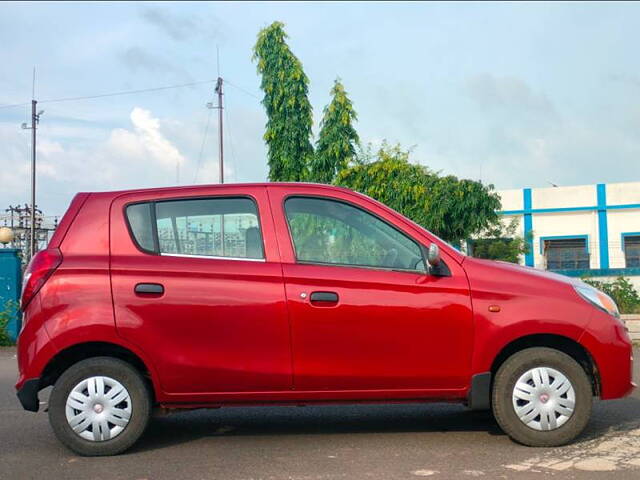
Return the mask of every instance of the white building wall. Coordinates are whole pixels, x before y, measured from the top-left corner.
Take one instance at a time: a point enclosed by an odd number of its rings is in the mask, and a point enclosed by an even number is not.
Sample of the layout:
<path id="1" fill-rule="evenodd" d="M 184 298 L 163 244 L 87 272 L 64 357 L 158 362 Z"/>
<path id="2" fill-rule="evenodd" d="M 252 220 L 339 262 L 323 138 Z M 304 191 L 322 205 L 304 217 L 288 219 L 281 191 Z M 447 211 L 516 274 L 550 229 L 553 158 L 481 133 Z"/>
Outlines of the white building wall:
<path id="1" fill-rule="evenodd" d="M 538 188 L 532 189 L 532 205 L 533 209 L 545 209 L 565 207 L 587 207 L 596 205 L 597 201 L 596 185 L 588 185 L 586 186 L 552 187 Z"/>
<path id="2" fill-rule="evenodd" d="M 502 205 L 502 209 L 506 211 L 513 210 L 521 210 L 524 208 L 523 199 L 523 194 L 522 189 L 512 189 L 510 190 L 503 190 L 498 192 L 501 198 Z"/>
<path id="3" fill-rule="evenodd" d="M 545 268 L 544 253 L 541 249 L 541 239 L 548 237 L 556 237 L 587 236 L 590 259 L 590 271 L 586 274 L 604 279 L 623 275 L 630 278 L 640 289 L 640 268 L 626 269 L 623 247 L 622 234 L 640 233 L 640 181 L 606 185 L 600 188 L 596 185 L 503 190 L 498 192 L 502 200 L 503 222 L 507 223 L 513 218 L 518 218 L 521 232 L 525 235 L 526 217 L 530 218 L 533 234 L 533 255 L 525 262 L 537 268 Z M 601 238 L 606 238 L 605 253 L 608 253 L 608 267 L 606 258 L 601 258 Z M 526 210 L 525 199 L 529 194 L 531 201 L 530 210 Z M 582 274 L 586 272 L 565 272 L 569 274 Z M 602 200 L 606 200 L 606 208 L 604 210 Z M 604 188 L 606 199 L 602 194 Z M 606 212 L 606 223 L 603 213 Z"/>
<path id="4" fill-rule="evenodd" d="M 634 182 L 630 183 L 625 183 L 607 184 L 607 200 L 609 205 L 640 204 L 640 182 Z"/>

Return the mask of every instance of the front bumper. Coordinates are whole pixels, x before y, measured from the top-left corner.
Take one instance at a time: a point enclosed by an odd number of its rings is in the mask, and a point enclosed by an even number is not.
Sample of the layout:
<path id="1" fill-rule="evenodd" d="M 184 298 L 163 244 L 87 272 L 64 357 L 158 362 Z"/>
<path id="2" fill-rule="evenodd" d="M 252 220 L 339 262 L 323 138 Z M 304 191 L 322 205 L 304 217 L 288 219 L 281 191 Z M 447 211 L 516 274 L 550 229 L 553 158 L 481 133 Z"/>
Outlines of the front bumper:
<path id="1" fill-rule="evenodd" d="M 28 411 L 37 412 L 39 409 L 39 400 L 38 395 L 40 383 L 40 378 L 34 378 L 25 381 L 21 387 L 17 392 L 17 396 L 24 409 Z"/>
<path id="2" fill-rule="evenodd" d="M 633 380 L 633 353 L 632 344 L 626 329 L 620 321 L 614 320 L 603 312 L 601 315 L 594 316 L 588 327 L 579 339 L 579 343 L 590 353 L 596 365 L 600 381 L 600 398 L 604 400 L 621 398 L 630 394 L 636 386 Z"/>

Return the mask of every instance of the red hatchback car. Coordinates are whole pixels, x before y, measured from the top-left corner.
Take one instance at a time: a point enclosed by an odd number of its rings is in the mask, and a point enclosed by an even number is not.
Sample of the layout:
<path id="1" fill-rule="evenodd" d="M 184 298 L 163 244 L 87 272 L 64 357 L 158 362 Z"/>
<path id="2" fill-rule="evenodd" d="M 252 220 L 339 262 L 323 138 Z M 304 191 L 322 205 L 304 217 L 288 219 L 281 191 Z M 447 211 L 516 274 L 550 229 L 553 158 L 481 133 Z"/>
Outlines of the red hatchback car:
<path id="1" fill-rule="evenodd" d="M 565 444 L 580 434 L 589 420 L 593 397 L 608 399 L 623 397 L 632 390 L 632 347 L 614 302 L 602 292 L 566 277 L 511 264 L 470 258 L 386 206 L 350 190 L 325 185 L 268 183 L 166 188 L 76 195 L 48 246 L 33 258 L 25 276 L 22 300 L 24 323 L 18 346 L 18 397 L 26 410 L 39 410 L 38 390 L 54 384 L 48 404 L 50 424 L 62 443 L 82 455 L 109 455 L 124 451 L 142 435 L 154 407 L 181 409 L 238 405 L 313 404 L 328 402 L 462 402 L 474 409 L 493 409 L 497 422 L 512 439 L 533 447 Z"/>

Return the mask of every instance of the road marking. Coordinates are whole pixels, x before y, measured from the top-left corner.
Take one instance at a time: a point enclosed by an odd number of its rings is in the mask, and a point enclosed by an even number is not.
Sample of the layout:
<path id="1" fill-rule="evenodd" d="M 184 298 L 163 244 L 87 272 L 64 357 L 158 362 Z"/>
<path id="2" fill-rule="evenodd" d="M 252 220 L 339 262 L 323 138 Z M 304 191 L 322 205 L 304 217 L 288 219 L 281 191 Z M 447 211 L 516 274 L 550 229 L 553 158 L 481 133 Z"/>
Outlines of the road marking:
<path id="1" fill-rule="evenodd" d="M 418 476 L 425 477 L 434 475 L 440 472 L 436 471 L 423 469 L 421 470 L 417 470 L 412 472 L 413 475 Z"/>

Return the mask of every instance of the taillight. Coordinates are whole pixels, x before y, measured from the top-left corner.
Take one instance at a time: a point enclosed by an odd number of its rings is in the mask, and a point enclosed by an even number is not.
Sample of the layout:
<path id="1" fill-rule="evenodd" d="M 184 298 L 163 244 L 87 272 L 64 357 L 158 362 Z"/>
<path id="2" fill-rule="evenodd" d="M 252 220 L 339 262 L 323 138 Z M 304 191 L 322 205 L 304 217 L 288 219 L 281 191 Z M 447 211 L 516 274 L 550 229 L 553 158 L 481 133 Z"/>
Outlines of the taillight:
<path id="1" fill-rule="evenodd" d="M 62 263 L 62 254 L 57 248 L 42 250 L 36 253 L 29 263 L 25 271 L 23 280 L 21 300 L 21 309 L 24 310 L 31 300 L 43 286 L 47 280 L 55 270 Z"/>

